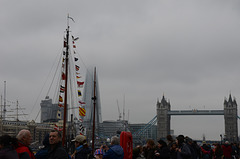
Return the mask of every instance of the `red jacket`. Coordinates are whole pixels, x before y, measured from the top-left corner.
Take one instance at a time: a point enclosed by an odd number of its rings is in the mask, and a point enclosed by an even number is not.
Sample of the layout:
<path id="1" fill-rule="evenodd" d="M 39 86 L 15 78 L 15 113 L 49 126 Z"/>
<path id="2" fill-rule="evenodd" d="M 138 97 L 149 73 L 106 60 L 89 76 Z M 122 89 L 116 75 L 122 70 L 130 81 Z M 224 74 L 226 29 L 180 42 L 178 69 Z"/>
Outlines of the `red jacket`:
<path id="1" fill-rule="evenodd" d="M 25 157 L 23 156 L 28 156 L 32 159 L 35 159 L 34 155 L 32 151 L 29 147 L 25 145 L 21 142 L 19 140 L 18 144 L 18 148 L 17 146 L 16 150 L 20 159 L 23 158 Z"/>
<path id="2" fill-rule="evenodd" d="M 226 145 L 222 145 L 223 153 L 223 154 L 225 158 L 231 158 L 232 149 L 231 145 L 225 144 Z"/>

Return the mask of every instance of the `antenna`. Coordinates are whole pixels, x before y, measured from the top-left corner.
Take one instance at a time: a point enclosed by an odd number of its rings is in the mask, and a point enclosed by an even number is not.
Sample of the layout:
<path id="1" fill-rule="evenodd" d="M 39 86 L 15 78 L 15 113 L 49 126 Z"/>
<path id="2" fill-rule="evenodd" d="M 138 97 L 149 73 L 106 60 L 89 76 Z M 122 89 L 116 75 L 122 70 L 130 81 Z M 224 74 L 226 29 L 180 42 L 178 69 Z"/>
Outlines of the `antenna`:
<path id="1" fill-rule="evenodd" d="M 119 106 L 118 100 L 117 101 L 116 100 L 118 109 L 119 117 L 119 121 L 120 121 L 122 116 L 121 115 L 120 109 Z"/>
<path id="2" fill-rule="evenodd" d="M 124 95 L 123 99 L 124 97 L 123 102 L 123 120 L 125 120 L 125 93 Z"/>

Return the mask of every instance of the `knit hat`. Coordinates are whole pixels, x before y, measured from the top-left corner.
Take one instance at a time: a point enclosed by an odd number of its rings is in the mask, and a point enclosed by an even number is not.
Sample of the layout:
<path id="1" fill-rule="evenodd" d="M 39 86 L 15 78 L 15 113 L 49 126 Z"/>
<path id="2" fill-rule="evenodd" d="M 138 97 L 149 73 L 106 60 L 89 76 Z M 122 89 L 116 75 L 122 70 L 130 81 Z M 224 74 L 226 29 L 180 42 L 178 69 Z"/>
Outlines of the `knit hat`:
<path id="1" fill-rule="evenodd" d="M 95 152 L 95 156 L 98 155 L 103 155 L 103 150 L 101 149 L 97 149 Z"/>
<path id="2" fill-rule="evenodd" d="M 71 140 L 74 142 L 75 141 L 80 143 L 84 143 L 84 142 L 86 139 L 87 138 L 83 135 L 78 135 L 74 138 L 76 139 Z"/>

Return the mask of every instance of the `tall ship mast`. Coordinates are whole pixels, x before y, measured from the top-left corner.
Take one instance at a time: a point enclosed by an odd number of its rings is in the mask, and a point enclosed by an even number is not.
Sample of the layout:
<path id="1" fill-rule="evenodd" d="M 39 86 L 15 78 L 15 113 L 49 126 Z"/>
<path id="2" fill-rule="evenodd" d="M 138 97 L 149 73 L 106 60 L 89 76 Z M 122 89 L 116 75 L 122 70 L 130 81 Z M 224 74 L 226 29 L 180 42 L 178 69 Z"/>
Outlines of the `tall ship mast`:
<path id="1" fill-rule="evenodd" d="M 63 126 L 62 130 L 63 134 L 62 142 L 63 146 L 66 146 L 67 127 L 68 119 L 68 110 L 71 109 L 79 109 L 79 115 L 78 117 L 80 122 L 83 122 L 82 117 L 84 117 L 86 112 L 85 108 L 85 104 L 82 100 L 82 95 L 81 88 L 83 88 L 84 83 L 85 82 L 81 80 L 80 71 L 80 67 L 77 63 L 78 59 L 76 52 L 76 48 L 75 41 L 76 41 L 80 38 L 76 38 L 72 35 L 70 35 L 70 31 L 69 20 L 75 21 L 71 17 L 70 18 L 68 14 L 67 21 L 67 26 L 66 33 L 64 36 L 63 51 L 62 66 L 61 79 L 59 87 L 59 97 L 58 104 L 59 108 L 63 107 L 64 108 L 63 121 Z M 78 134 L 84 134 L 84 129 L 81 123 L 78 126 Z M 69 99 L 75 101 L 68 102 Z M 69 42 L 71 41 L 72 43 Z M 72 62 L 73 64 L 70 63 Z M 70 103 L 72 104 L 67 104 Z"/>

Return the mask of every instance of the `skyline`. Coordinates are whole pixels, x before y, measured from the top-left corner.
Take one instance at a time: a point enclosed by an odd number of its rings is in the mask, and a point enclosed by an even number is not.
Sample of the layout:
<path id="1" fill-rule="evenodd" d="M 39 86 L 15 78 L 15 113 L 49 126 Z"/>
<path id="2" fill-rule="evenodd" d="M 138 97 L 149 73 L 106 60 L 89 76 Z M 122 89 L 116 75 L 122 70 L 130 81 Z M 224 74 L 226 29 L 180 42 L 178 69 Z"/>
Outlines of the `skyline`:
<path id="1" fill-rule="evenodd" d="M 231 92 L 232 97 L 236 97 L 236 102 L 240 103 L 240 89 L 239 85 L 240 77 L 240 56 L 239 51 L 240 29 L 240 2 L 236 0 L 224 1 L 225 0 L 199 1 L 184 0 L 180 1 L 175 0 L 169 1 L 145 1 L 141 0 L 123 1 L 118 0 L 114 1 L 107 0 L 99 1 L 72 1 L 58 0 L 48 1 L 44 0 L 35 2 L 28 0 L 24 0 L 20 3 L 15 0 L 9 1 L 3 0 L 0 10 L 0 18 L 2 26 L 0 30 L 1 35 L 0 40 L 1 53 L 0 64 L 0 91 L 3 96 L 4 81 L 7 81 L 7 99 L 12 102 L 19 101 L 19 105 L 26 108 L 27 120 L 35 119 L 40 108 L 40 102 L 45 98 L 49 81 L 45 84 L 48 75 L 57 57 L 61 52 L 64 32 L 66 28 L 68 13 L 76 23 L 70 22 L 70 28 L 73 34 L 79 37 L 77 44 L 77 50 L 81 58 L 81 69 L 84 79 L 87 68 L 96 66 L 98 75 L 103 120 L 118 120 L 117 99 L 122 112 L 124 104 L 126 117 L 129 109 L 129 123 L 148 123 L 156 114 L 156 108 L 157 98 L 161 99 L 163 95 L 170 101 L 173 110 L 198 109 L 223 109 L 223 101 Z M 172 117 L 171 128 L 175 130 L 175 134 L 184 134 L 194 138 L 200 138 L 204 132 L 206 139 L 220 139 L 219 135 L 224 133 L 224 117 L 203 116 L 197 117 L 187 116 L 185 117 Z"/>

